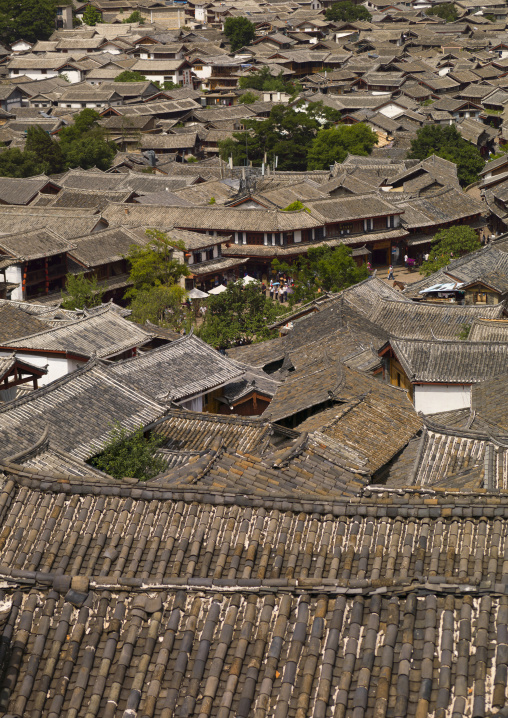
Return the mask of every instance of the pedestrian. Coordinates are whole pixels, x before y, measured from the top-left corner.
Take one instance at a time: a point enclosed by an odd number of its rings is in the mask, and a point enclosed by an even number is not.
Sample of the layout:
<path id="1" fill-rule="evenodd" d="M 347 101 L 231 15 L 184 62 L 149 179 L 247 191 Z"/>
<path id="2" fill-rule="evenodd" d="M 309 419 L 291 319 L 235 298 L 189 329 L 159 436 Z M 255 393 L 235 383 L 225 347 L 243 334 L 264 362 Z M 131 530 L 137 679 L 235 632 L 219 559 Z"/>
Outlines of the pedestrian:
<path id="1" fill-rule="evenodd" d="M 273 299 L 273 293 L 274 289 L 273 284 L 273 280 L 270 280 L 269 290 L 270 298 L 271 299 Z"/>
<path id="2" fill-rule="evenodd" d="M 263 282 L 261 286 L 261 290 L 264 297 L 266 297 L 266 284 Z"/>
<path id="3" fill-rule="evenodd" d="M 288 285 L 286 283 L 284 286 L 284 302 L 287 302 L 288 289 Z"/>
<path id="4" fill-rule="evenodd" d="M 407 252 L 404 257 L 404 263 L 407 269 L 408 263 L 408 257 Z"/>
<path id="5" fill-rule="evenodd" d="M 389 267 L 388 280 L 394 280 L 395 278 L 393 272 L 393 267 L 391 264 Z"/>
<path id="6" fill-rule="evenodd" d="M 424 255 L 424 260 L 426 263 L 429 259 L 429 254 L 427 251 Z"/>
<path id="7" fill-rule="evenodd" d="M 371 273 L 372 269 L 372 267 L 370 261 L 367 261 L 367 267 L 369 274 Z"/>
<path id="8" fill-rule="evenodd" d="M 280 283 L 278 292 L 279 296 L 279 299 L 280 303 L 283 303 L 283 288 L 281 284 Z"/>

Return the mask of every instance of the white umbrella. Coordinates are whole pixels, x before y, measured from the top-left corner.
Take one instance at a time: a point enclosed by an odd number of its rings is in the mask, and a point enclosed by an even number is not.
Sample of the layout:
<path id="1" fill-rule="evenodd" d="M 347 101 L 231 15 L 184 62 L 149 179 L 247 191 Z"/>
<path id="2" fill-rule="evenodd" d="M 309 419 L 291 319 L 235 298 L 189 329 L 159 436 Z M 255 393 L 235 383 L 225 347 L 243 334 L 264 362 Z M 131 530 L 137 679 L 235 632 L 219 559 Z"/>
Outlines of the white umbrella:
<path id="1" fill-rule="evenodd" d="M 217 295 L 222 293 L 225 291 L 227 291 L 227 287 L 223 285 L 219 285 L 210 290 L 209 294 L 213 295 Z"/>
<path id="2" fill-rule="evenodd" d="M 192 290 L 188 292 L 188 298 L 191 299 L 199 299 L 206 298 L 210 295 L 209 294 L 200 290 L 196 288 L 193 288 Z"/>
<path id="3" fill-rule="evenodd" d="M 247 275 L 239 280 L 237 281 L 243 281 L 243 282 L 245 285 L 257 282 L 259 281 L 257 280 L 252 277 L 248 275 Z"/>

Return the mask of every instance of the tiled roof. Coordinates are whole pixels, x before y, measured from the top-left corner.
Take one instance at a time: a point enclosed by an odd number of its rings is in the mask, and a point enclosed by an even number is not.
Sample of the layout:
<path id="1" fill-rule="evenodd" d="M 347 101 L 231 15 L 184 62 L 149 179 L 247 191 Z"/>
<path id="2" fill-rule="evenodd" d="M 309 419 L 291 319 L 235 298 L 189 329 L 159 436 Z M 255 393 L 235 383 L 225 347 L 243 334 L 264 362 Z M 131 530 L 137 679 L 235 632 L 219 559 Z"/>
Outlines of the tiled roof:
<path id="1" fill-rule="evenodd" d="M 91 316 L 69 323 L 64 326 L 48 329 L 3 343 L 19 350 L 26 349 L 52 352 L 56 351 L 65 352 L 88 358 L 95 354 L 100 357 L 111 357 L 133 348 L 142 346 L 150 341 L 152 335 L 140 329 L 137 325 L 124 319 L 106 306 L 103 310 Z"/>
<path id="2" fill-rule="evenodd" d="M 497 375 L 492 378 L 474 385 L 471 390 L 471 406 L 472 412 L 480 418 L 483 423 L 483 426 L 488 425 L 490 433 L 508 435 L 508 379 L 506 367 L 503 367 L 502 371 Z"/>
<path id="3" fill-rule="evenodd" d="M 2 695 L 1 709 L 7 715 L 64 713 L 66 705 L 77 714 L 110 716 L 134 710 L 141 714 L 225 715 L 231 711 L 244 718 L 268 707 L 281 718 L 296 715 L 297 705 L 303 715 L 423 715 L 441 710 L 470 716 L 483 713 L 483 705 L 504 706 L 504 654 L 508 624 L 502 550 L 506 537 L 506 497 L 490 494 L 476 499 L 472 508 L 470 496 L 366 489 L 362 498 L 344 498 L 334 503 L 316 498 L 261 506 L 259 497 L 232 506 L 206 499 L 199 503 L 172 499 L 171 492 L 147 487 L 128 489 L 113 485 L 102 490 L 98 476 L 94 493 L 79 495 L 78 483 L 48 481 L 44 489 L 35 475 L 12 470 L 0 494 L 4 525 L 1 574 L 10 584 L 2 590 L 2 618 L 5 643 L 18 649 L 6 657 L 10 680 Z"/>
<path id="4" fill-rule="evenodd" d="M 57 234 L 49 228 L 41 229 L 0 236 L 0 248 L 7 254 L 20 260 L 25 261 L 48 257 L 55 255 L 65 253 L 75 246 Z"/>
<path id="5" fill-rule="evenodd" d="M 368 217 L 385 216 L 399 213 L 402 211 L 395 205 L 373 194 L 362 195 L 321 200 L 307 201 L 306 204 L 313 214 L 325 222 L 339 222 Z"/>
<path id="6" fill-rule="evenodd" d="M 422 419 L 417 415 L 406 394 L 391 387 L 382 387 L 376 386 L 366 393 L 339 406 L 333 407 L 311 417 L 297 427 L 299 431 L 317 431 L 316 437 L 325 436 L 337 443 L 339 456 L 345 448 L 363 458 L 365 468 L 373 473 L 385 465 L 420 431 L 423 425 Z"/>
<path id="7" fill-rule="evenodd" d="M 164 402 L 179 401 L 210 391 L 240 376 L 244 372 L 238 366 L 192 334 L 140 356 L 113 364 L 110 369 L 113 375 L 136 386 L 154 399 Z"/>
<path id="8" fill-rule="evenodd" d="M 289 231 L 297 229 L 320 226 L 321 222 L 314 218 L 306 211 L 286 212 L 275 210 L 260 211 L 255 209 L 250 209 L 213 207 L 179 208 L 131 204 L 127 205 L 112 203 L 102 213 L 111 226 L 119 225 L 172 226 L 192 229 L 197 228 L 211 230 L 272 232 Z"/>
<path id="9" fill-rule="evenodd" d="M 482 317 L 474 319 L 471 325 L 468 337 L 469 341 L 485 341 L 504 342 L 508 341 L 508 319 L 490 319 Z"/>
<path id="10" fill-rule="evenodd" d="M 149 241 L 149 237 L 140 233 L 136 233 L 130 229 L 117 227 L 112 229 L 108 229 L 75 239 L 75 248 L 68 253 L 70 257 L 86 267 L 92 267 L 121 260 L 127 255 L 132 245 L 144 246 Z"/>
<path id="11" fill-rule="evenodd" d="M 95 189 L 91 190 L 75 189 L 65 188 L 50 202 L 48 206 L 56 209 L 61 208 L 92 208 L 96 211 L 100 211 L 106 207 L 111 202 L 126 202 L 129 198 L 131 194 L 131 190 L 113 191 L 107 191 Z"/>
<path id="12" fill-rule="evenodd" d="M 28 178 L 20 179 L 8 177 L 4 177 L 0 178 L 0 201 L 6 204 L 25 205 L 29 203 L 50 181 L 49 177 L 43 176 L 37 178 Z"/>
<path id="13" fill-rule="evenodd" d="M 155 431 L 166 439 L 164 447 L 174 451 L 207 451 L 213 443 L 219 440 L 223 447 L 232 452 L 238 451 L 245 453 L 260 451 L 268 446 L 270 437 L 273 431 L 270 423 L 262 418 L 246 418 L 237 416 L 208 414 L 179 409 L 171 409 L 165 419 L 157 424 Z"/>
<path id="14" fill-rule="evenodd" d="M 227 350 L 227 355 L 233 359 L 255 367 L 263 368 L 269 364 L 277 361 L 283 359 L 285 348 L 285 337 L 278 337 L 273 339 L 266 341 L 245 346 L 241 346 L 233 348 Z"/>
<path id="15" fill-rule="evenodd" d="M 13 339 L 32 333 L 40 332 L 46 328 L 46 324 L 15 306 L 11 306 L 7 301 L 5 304 L 0 305 L 0 342 L 5 343 Z"/>
<path id="16" fill-rule="evenodd" d="M 401 218 L 403 226 L 408 229 L 442 224 L 448 222 L 456 221 L 460 219 L 484 212 L 485 206 L 476 201 L 470 196 L 458 189 L 446 187 L 434 194 L 415 199 L 397 203 L 399 210 L 404 212 Z"/>
<path id="17" fill-rule="evenodd" d="M 92 360 L 84 367 L 22 398 L 5 405 L 0 404 L 0 436 L 1 458 L 6 458 L 28 450 L 39 442 L 46 431 L 52 446 L 78 459 L 85 460 L 96 454 L 108 441 L 114 422 L 118 422 L 129 431 L 135 431 L 141 424 L 146 425 L 164 415 L 165 409 L 144 394 L 119 380 Z"/>
<path id="18" fill-rule="evenodd" d="M 390 344 L 406 374 L 411 381 L 416 383 L 421 382 L 473 384 L 495 376 L 506 369 L 508 358 L 508 343 L 456 341 L 440 341 L 408 340 L 392 338 Z"/>
<path id="19" fill-rule="evenodd" d="M 390 300 L 383 300 L 377 306 L 369 317 L 372 322 L 378 325 L 388 333 L 401 338 L 412 339 L 457 339 L 465 324 L 469 325 L 478 318 L 484 318 L 493 320 L 500 319 L 504 314 L 503 305 L 486 305 L 485 307 L 442 303 L 438 305 L 429 303 L 417 302 L 408 303 Z"/>

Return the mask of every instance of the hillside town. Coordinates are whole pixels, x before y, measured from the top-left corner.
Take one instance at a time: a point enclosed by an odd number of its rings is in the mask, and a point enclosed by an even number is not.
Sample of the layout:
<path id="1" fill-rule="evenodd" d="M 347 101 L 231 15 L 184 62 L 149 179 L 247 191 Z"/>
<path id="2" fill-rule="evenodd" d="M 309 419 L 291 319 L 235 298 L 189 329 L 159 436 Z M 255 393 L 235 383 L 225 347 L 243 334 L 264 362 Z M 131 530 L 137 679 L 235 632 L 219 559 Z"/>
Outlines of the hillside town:
<path id="1" fill-rule="evenodd" d="M 482 718 L 508 716 L 508 6 L 500 0 L 405 0 L 224 0 L 5 0 L 0 5 L 0 715 L 10 718 Z"/>

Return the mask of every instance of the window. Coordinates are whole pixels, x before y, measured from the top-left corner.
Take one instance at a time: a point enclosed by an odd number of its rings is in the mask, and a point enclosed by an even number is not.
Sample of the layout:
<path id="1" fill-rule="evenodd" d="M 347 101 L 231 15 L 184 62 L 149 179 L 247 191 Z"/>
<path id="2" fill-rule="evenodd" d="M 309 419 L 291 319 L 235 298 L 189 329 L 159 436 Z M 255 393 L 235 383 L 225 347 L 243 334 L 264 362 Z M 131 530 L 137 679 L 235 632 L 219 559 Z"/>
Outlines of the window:
<path id="1" fill-rule="evenodd" d="M 373 229 L 373 219 L 371 218 L 369 218 L 364 220 L 364 229 L 366 232 L 374 230 Z"/>
<path id="2" fill-rule="evenodd" d="M 201 262 L 202 260 L 202 256 L 201 252 L 193 252 L 193 262 L 196 264 Z"/>
<path id="3" fill-rule="evenodd" d="M 395 216 L 391 215 L 386 218 L 386 224 L 387 228 L 394 228 L 395 226 Z"/>
<path id="4" fill-rule="evenodd" d="M 211 248 L 206 250 L 206 259 L 209 260 L 213 259 L 213 248 Z"/>
<path id="5" fill-rule="evenodd" d="M 319 241 L 323 239 L 324 237 L 324 232 L 323 227 L 316 227 L 315 230 L 315 241 Z"/>
<path id="6" fill-rule="evenodd" d="M 194 70 L 196 70 L 201 71 L 203 68 L 203 66 L 201 65 L 194 65 Z"/>
<path id="7" fill-rule="evenodd" d="M 353 226 L 352 222 L 347 224 L 343 224 L 339 226 L 340 228 L 340 235 L 349 234 L 353 231 Z"/>
<path id="8" fill-rule="evenodd" d="M 485 292 L 479 292 L 475 293 L 475 303 L 487 303 L 487 293 Z"/>

